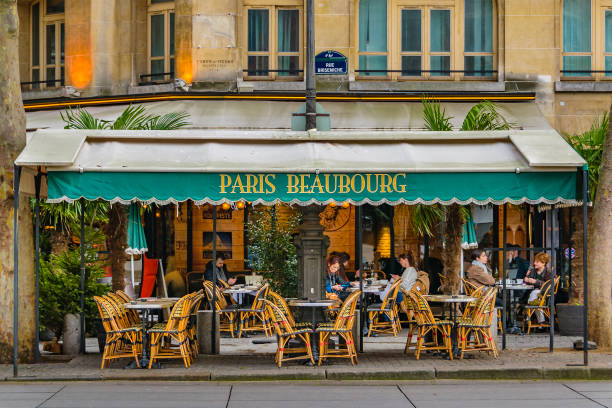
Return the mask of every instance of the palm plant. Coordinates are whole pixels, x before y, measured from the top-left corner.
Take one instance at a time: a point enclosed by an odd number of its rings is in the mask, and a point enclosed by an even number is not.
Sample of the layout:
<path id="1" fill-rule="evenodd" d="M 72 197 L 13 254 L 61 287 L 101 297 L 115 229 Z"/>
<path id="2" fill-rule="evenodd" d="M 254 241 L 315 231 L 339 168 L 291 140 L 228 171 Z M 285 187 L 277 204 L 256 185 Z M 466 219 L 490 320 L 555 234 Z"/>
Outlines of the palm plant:
<path id="1" fill-rule="evenodd" d="M 602 164 L 604 144 L 609 125 L 609 116 L 607 112 L 600 118 L 596 118 L 592 124 L 590 129 L 580 134 L 568 135 L 564 135 L 569 143 L 577 153 L 579 153 L 587 163 L 589 172 L 589 200 L 594 203 L 599 183 L 600 169 Z M 569 303 L 574 304 L 583 304 L 584 300 L 583 273 L 583 220 L 581 211 L 574 211 L 572 235 L 571 239 L 575 253 L 575 257 L 572 261 L 572 286 L 570 296 Z M 593 214 L 592 207 L 588 207 L 587 222 L 589 226 Z"/>
<path id="2" fill-rule="evenodd" d="M 440 210 L 424 209 L 422 204 L 415 206 L 412 212 L 415 231 L 431 231 L 431 226 L 444 221 L 444 234 L 446 243 L 443 254 L 443 262 L 449 284 L 443 289 L 448 293 L 458 293 L 460 286 L 460 268 L 462 232 L 467 213 L 466 209 L 456 203 L 438 208 Z M 468 131 L 501 130 L 510 129 L 513 124 L 509 122 L 503 117 L 494 103 L 484 100 L 473 106 L 467 114 L 459 130 Z M 427 98 L 422 98 L 425 127 L 431 131 L 453 131 L 450 121 L 452 117 L 448 116 L 445 110 L 438 101 Z"/>
<path id="3" fill-rule="evenodd" d="M 189 126 L 188 114 L 184 112 L 174 112 L 158 115 L 148 113 L 144 107 L 140 105 L 134 106 L 130 105 L 113 121 L 104 120 L 95 117 L 83 108 L 69 109 L 61 114 L 66 129 L 83 129 L 142 130 L 174 130 Z M 124 262 L 126 258 L 125 252 L 127 228 L 127 215 L 125 207 L 119 204 L 114 204 L 108 211 L 108 222 L 105 230 L 109 244 L 110 262 L 112 273 L 112 282 L 113 290 L 123 289 L 125 280 L 124 273 Z"/>

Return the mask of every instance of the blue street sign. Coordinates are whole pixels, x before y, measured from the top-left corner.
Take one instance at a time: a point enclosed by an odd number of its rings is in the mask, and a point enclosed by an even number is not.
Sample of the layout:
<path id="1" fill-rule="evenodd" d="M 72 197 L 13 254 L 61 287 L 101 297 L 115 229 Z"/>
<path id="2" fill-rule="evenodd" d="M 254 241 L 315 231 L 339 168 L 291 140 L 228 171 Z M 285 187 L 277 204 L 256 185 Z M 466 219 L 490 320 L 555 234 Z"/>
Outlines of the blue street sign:
<path id="1" fill-rule="evenodd" d="M 342 54 L 336 51 L 329 50 L 320 53 L 315 56 L 315 74 L 320 75 L 336 75 L 347 74 L 347 58 Z"/>

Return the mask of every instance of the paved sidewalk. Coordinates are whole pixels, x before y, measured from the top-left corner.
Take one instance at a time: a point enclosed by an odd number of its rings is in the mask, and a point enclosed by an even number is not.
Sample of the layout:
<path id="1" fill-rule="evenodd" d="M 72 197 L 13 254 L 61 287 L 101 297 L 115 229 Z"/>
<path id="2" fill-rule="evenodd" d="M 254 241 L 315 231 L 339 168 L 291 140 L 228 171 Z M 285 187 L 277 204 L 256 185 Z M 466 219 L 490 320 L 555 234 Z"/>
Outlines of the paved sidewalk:
<path id="1" fill-rule="evenodd" d="M 263 386 L 257 383 L 147 382 L 128 382 L 17 383 L 11 382 L 0 383 L 0 408 L 68 408 L 72 407 L 109 408 L 121 407 L 140 408 L 195 407 L 218 408 L 328 408 L 388 408 L 404 407 L 427 408 L 453 408 L 458 407 L 489 408 L 545 408 L 552 407 L 593 408 L 610 407 L 612 403 L 612 382 L 552 382 L 516 381 L 490 382 L 480 381 L 376 382 L 342 383 L 331 381 L 323 383 L 268 383 Z"/>
<path id="2" fill-rule="evenodd" d="M 165 362 L 161 370 L 127 370 L 122 368 L 129 360 L 121 360 L 112 364 L 110 369 L 100 370 L 100 354 L 86 354 L 63 362 L 20 365 L 19 378 L 23 380 L 139 380 L 238 381 L 267 380 L 416 380 L 449 379 L 612 379 L 612 353 L 590 352 L 589 367 L 574 367 L 567 364 L 582 364 L 583 352 L 570 351 L 573 338 L 555 337 L 555 353 L 548 353 L 548 335 L 508 336 L 508 349 L 501 352 L 497 360 L 484 353 L 474 353 L 472 358 L 450 361 L 436 355 L 423 353 L 419 362 L 411 355 L 404 355 L 403 350 L 406 339 L 405 334 L 397 337 L 385 336 L 366 339 L 364 346 L 365 353 L 359 354 L 359 365 L 353 366 L 346 360 L 334 360 L 319 367 L 304 366 L 297 362 L 286 363 L 279 370 L 274 363 L 273 356 L 276 344 L 253 344 L 252 340 L 262 338 L 234 339 L 222 339 L 221 355 L 201 355 L 188 370 L 178 361 Z M 0 380 L 14 380 L 11 365 L 1 365 L 0 370 Z M 87 349 L 96 349 L 91 342 Z"/>

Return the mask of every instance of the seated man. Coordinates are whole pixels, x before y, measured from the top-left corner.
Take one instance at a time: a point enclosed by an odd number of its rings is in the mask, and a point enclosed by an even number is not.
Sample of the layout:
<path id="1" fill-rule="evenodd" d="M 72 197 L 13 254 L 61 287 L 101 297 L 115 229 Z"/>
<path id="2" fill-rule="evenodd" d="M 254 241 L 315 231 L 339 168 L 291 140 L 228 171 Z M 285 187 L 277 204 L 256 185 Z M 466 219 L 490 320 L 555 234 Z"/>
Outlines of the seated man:
<path id="1" fill-rule="evenodd" d="M 236 284 L 236 278 L 230 277 L 229 279 L 227 276 L 227 269 L 224 263 L 224 256 L 221 254 L 217 254 L 216 259 L 214 265 L 212 260 L 207 263 L 206 268 L 204 274 L 205 279 L 210 281 L 214 281 L 213 269 L 216 276 L 216 280 L 221 279 L 228 283 L 230 286 Z"/>

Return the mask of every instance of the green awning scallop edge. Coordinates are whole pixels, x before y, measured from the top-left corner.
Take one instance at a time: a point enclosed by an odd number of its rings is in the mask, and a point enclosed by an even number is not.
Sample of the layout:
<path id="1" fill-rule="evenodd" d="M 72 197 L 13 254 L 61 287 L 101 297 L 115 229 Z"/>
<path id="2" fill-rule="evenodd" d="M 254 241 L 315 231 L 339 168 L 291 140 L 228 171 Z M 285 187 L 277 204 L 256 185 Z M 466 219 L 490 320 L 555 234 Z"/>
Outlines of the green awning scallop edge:
<path id="1" fill-rule="evenodd" d="M 114 203 L 127 203 L 138 201 L 145 203 L 169 204 L 191 200 L 198 204 L 232 202 L 243 200 L 258 204 L 284 203 L 302 205 L 347 201 L 352 204 L 453 204 L 486 204 L 521 203 L 538 204 L 577 203 L 581 197 L 577 172 L 461 173 L 333 173 L 329 174 L 301 173 L 234 173 L 124 172 L 62 172 L 48 171 L 48 202 L 70 202 L 83 198 L 90 200 L 102 199 Z"/>

